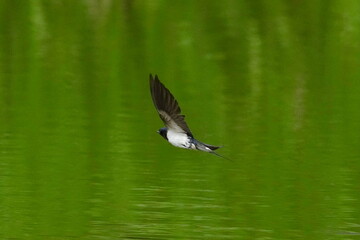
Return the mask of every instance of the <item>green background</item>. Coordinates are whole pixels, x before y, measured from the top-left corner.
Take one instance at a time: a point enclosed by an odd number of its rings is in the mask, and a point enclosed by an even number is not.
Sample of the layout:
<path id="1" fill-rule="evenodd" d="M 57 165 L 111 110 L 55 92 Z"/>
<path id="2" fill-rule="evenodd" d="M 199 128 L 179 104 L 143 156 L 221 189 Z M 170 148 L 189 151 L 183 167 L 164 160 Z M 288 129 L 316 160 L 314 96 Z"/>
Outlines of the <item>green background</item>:
<path id="1" fill-rule="evenodd" d="M 360 135 L 360 0 L 287 0 L 225 1 L 193 0 L 174 1 L 88 0 L 0 0 L 0 239 L 271 239 L 360 239 Z M 185 150 L 173 147 L 157 134 L 156 130 L 163 126 L 155 110 L 150 96 L 148 78 L 149 73 L 158 74 L 160 79 L 177 98 L 195 137 L 206 143 L 225 146 L 217 152 L 233 159 L 229 161 L 206 153 Z"/>

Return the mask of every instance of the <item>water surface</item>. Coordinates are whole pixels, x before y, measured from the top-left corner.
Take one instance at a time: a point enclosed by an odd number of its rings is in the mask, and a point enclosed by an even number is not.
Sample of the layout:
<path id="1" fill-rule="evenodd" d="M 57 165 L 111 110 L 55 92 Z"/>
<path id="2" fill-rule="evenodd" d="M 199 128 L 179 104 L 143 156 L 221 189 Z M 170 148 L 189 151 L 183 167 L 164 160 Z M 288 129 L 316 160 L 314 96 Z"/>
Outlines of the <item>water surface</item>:
<path id="1" fill-rule="evenodd" d="M 184 1 L 180 2 L 146 1 L 9 1 L 0 2 L 0 239 L 349 239 L 359 239 L 360 229 L 359 188 L 360 76 L 360 26 L 359 18 L 360 4 L 356 1 L 275 1 L 271 2 L 225 1 Z M 148 73 L 157 74 L 177 98 L 195 137 L 207 143 L 225 146 L 217 152 L 233 159 L 229 161 L 210 154 L 174 148 L 155 132 L 163 125 L 152 104 L 148 84 Z"/>

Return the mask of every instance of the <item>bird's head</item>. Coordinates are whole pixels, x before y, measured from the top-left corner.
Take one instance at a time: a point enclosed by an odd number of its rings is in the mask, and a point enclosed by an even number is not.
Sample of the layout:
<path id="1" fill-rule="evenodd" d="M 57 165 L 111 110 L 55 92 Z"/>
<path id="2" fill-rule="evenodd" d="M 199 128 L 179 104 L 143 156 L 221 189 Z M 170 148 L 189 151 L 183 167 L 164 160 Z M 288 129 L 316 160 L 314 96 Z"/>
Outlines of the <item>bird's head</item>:
<path id="1" fill-rule="evenodd" d="M 164 138 L 167 140 L 168 140 L 167 135 L 167 128 L 161 128 L 156 132 L 158 133 Z"/>

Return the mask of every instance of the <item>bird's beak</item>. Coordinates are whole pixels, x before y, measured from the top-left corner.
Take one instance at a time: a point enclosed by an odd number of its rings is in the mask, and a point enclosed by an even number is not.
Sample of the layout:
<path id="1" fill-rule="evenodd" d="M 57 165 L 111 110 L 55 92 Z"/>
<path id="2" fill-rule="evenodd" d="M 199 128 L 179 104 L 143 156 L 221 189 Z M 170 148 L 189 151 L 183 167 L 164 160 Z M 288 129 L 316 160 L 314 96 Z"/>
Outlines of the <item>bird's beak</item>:
<path id="1" fill-rule="evenodd" d="M 155 131 L 158 133 L 159 133 L 159 130 Z"/>

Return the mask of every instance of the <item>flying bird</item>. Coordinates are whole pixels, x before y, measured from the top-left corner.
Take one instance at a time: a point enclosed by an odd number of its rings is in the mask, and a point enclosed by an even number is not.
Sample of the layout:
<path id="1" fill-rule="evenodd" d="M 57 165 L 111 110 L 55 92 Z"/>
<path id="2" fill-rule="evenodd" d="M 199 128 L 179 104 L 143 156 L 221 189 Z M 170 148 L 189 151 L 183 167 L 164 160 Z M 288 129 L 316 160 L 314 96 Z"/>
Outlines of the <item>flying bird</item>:
<path id="1" fill-rule="evenodd" d="M 181 148 L 197 150 L 206 152 L 214 154 L 220 157 L 224 157 L 213 151 L 221 147 L 219 146 L 215 146 L 203 143 L 195 139 L 185 120 L 185 116 L 181 114 L 181 110 L 177 101 L 171 93 L 160 81 L 156 74 L 154 78 L 150 73 L 150 90 L 153 102 L 157 111 L 161 119 L 164 123 L 165 127 L 161 128 L 157 131 L 161 136 L 174 146 Z"/>

